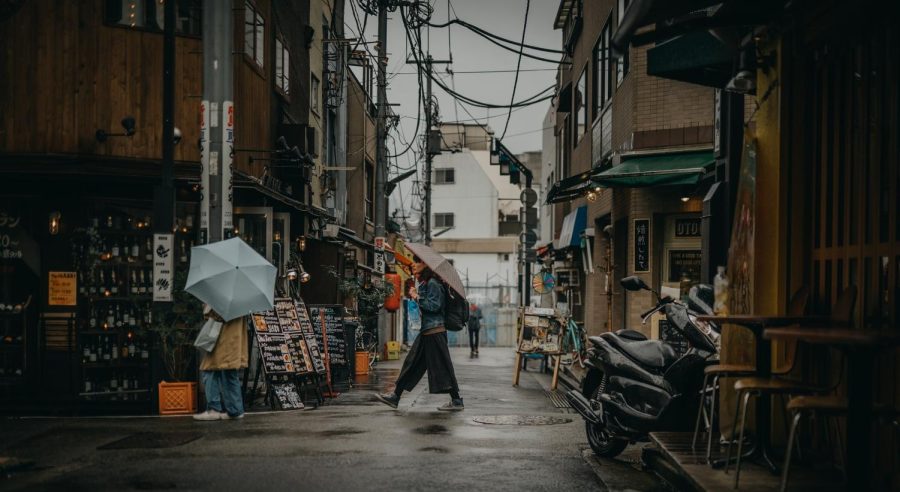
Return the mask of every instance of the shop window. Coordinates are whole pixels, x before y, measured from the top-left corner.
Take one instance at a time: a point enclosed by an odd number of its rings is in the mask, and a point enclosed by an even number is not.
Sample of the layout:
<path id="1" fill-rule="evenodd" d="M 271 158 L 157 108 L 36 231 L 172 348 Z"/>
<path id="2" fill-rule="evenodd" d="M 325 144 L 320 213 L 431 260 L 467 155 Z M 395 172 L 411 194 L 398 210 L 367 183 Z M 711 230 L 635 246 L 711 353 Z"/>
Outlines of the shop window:
<path id="1" fill-rule="evenodd" d="M 606 104 L 611 98 L 612 94 L 612 66 L 610 52 L 611 24 L 611 16 L 601 31 L 600 37 L 594 47 L 592 58 L 594 62 L 593 77 L 593 86 L 594 96 L 592 100 L 594 108 L 594 116 L 599 115 Z"/>
<path id="2" fill-rule="evenodd" d="M 434 184 L 455 184 L 455 169 L 451 168 L 441 168 L 439 169 L 435 169 Z"/>
<path id="3" fill-rule="evenodd" d="M 290 53 L 280 34 L 275 41 L 275 87 L 278 92 L 285 96 L 290 95 Z"/>
<path id="4" fill-rule="evenodd" d="M 454 227 L 454 213 L 435 213 L 434 216 L 434 227 L 439 228 L 450 228 Z"/>
<path id="5" fill-rule="evenodd" d="M 164 28 L 164 1 L 152 0 L 106 0 L 106 23 L 138 29 L 161 32 Z M 177 0 L 176 5 L 176 33 L 195 36 L 201 35 L 202 15 L 201 0 Z"/>
<path id="6" fill-rule="evenodd" d="M 264 20 L 259 10 L 250 2 L 246 2 L 245 7 L 244 30 L 244 55 L 261 69 L 264 65 L 264 59 L 265 31 Z"/>

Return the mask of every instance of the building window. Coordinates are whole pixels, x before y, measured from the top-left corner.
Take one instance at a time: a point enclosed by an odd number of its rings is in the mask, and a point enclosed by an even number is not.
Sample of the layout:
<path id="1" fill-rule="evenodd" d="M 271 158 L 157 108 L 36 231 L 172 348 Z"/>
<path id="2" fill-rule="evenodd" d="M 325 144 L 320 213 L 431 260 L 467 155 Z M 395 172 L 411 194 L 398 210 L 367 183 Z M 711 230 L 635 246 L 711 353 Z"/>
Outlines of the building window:
<path id="1" fill-rule="evenodd" d="M 455 184 L 455 169 L 451 168 L 441 168 L 439 169 L 435 169 L 434 184 Z"/>
<path id="2" fill-rule="evenodd" d="M 245 2 L 245 9 L 244 44 L 244 54 L 260 68 L 264 67 L 264 21 L 262 15 L 250 2 Z"/>
<path id="3" fill-rule="evenodd" d="M 588 67 L 585 67 L 582 72 L 577 84 L 575 97 L 574 99 L 576 119 L 576 146 L 586 130 L 588 119 L 588 110 L 587 91 L 586 93 Z"/>
<path id="4" fill-rule="evenodd" d="M 280 36 L 275 39 L 275 87 L 280 93 L 286 96 L 290 94 L 290 53 Z"/>
<path id="5" fill-rule="evenodd" d="M 607 21 L 593 50 L 592 57 L 594 63 L 592 87 L 594 94 L 592 99 L 595 118 L 600 115 L 607 102 L 612 98 L 612 68 L 610 56 L 610 43 L 611 17 Z"/>
<path id="6" fill-rule="evenodd" d="M 164 1 L 155 0 L 106 0 L 106 23 L 134 28 L 161 32 L 164 28 Z M 201 35 L 202 13 L 201 0 L 177 0 L 176 5 L 176 33 L 195 36 Z"/>
<path id="7" fill-rule="evenodd" d="M 434 213 L 434 227 L 439 228 L 450 228 L 454 227 L 454 213 Z"/>
<path id="8" fill-rule="evenodd" d="M 367 220 L 374 220 L 374 206 L 375 184 L 375 177 L 374 166 L 372 163 L 367 161 L 365 164 L 365 211 Z"/>
<path id="9" fill-rule="evenodd" d="M 616 84 L 619 85 L 624 79 L 625 75 L 627 75 L 629 66 L 628 53 L 628 49 L 618 58 L 616 72 Z M 630 0 L 618 0 L 617 15 L 617 25 L 621 25 L 621 22 L 630 3 Z"/>
<path id="10" fill-rule="evenodd" d="M 317 114 L 319 113 L 320 101 L 320 82 L 318 78 L 313 74 L 311 74 L 310 93 L 310 107 L 313 112 Z"/>

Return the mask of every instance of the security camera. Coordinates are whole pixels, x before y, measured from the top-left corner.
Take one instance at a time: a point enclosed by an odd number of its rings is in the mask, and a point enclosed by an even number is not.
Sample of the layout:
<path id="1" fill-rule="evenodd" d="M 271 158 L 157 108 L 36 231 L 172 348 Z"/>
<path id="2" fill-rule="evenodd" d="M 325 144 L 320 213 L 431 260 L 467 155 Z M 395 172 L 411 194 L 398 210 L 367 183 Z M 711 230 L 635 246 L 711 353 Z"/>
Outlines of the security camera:
<path id="1" fill-rule="evenodd" d="M 182 132 L 178 127 L 174 127 L 173 136 L 173 140 L 175 145 L 179 144 L 182 139 Z"/>

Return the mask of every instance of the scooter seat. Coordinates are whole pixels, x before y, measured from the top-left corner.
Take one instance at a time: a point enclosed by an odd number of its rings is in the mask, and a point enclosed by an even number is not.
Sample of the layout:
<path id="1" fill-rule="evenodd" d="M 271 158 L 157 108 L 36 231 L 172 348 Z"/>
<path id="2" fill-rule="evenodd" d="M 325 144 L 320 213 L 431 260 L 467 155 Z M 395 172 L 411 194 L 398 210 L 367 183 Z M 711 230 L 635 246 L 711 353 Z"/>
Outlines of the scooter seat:
<path id="1" fill-rule="evenodd" d="M 677 360 L 677 355 L 670 345 L 657 340 L 633 341 L 622 340 L 615 337 L 609 337 L 605 339 L 615 345 L 618 350 L 640 363 L 655 369 L 662 369 L 667 367 Z"/>

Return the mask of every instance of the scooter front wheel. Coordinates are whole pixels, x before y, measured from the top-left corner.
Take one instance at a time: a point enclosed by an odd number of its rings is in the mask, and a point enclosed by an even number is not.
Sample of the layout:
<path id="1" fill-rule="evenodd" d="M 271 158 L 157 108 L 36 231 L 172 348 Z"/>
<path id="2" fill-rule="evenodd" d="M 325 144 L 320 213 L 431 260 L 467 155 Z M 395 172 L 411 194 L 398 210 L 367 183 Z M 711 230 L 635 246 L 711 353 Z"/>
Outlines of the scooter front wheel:
<path id="1" fill-rule="evenodd" d="M 620 439 L 613 438 L 603 424 L 594 424 L 590 422 L 585 422 L 586 426 L 586 432 L 589 444 L 593 452 L 600 457 L 613 458 L 620 454 L 628 446 L 628 441 Z"/>

